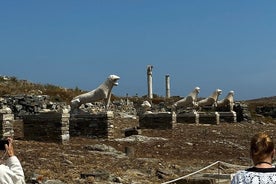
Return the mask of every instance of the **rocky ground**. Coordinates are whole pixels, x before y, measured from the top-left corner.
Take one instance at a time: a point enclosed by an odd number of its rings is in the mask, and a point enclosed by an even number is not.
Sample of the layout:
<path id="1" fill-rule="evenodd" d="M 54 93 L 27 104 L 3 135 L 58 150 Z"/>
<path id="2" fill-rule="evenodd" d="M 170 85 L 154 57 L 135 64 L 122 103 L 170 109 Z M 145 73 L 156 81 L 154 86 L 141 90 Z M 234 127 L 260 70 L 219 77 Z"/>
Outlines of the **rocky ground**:
<path id="1" fill-rule="evenodd" d="M 43 181 L 51 179 L 59 180 L 67 184 L 98 183 L 161 183 L 186 175 L 204 167 L 218 160 L 233 164 L 249 166 L 251 163 L 248 157 L 248 148 L 250 137 L 255 133 L 259 131 L 265 131 L 272 135 L 276 134 L 276 125 L 260 123 L 222 123 L 218 125 L 204 125 L 178 124 L 174 129 L 168 130 L 142 130 L 140 135 L 133 136 L 125 138 L 122 129 L 137 125 L 137 120 L 126 120 L 118 119 L 115 124 L 116 132 L 116 138 L 112 140 L 100 139 L 95 139 L 80 137 L 71 137 L 69 144 L 63 144 L 19 140 L 15 140 L 15 147 L 17 155 L 21 161 L 24 169 L 27 181 L 31 184 L 31 179 L 38 181 Z M 238 168 L 234 168 L 231 172 L 235 172 Z"/>

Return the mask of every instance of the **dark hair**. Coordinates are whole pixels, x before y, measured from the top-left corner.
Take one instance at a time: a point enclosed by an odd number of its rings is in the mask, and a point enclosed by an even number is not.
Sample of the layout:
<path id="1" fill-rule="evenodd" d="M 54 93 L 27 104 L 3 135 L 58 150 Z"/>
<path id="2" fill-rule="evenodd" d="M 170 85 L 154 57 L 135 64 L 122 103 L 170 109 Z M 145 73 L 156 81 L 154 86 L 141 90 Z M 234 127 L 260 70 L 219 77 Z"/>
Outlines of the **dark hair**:
<path id="1" fill-rule="evenodd" d="M 263 161 L 269 156 L 270 156 L 274 149 L 274 144 L 272 138 L 267 134 L 263 132 L 256 134 L 252 137 L 251 141 L 250 154 L 254 164 L 256 164 Z"/>

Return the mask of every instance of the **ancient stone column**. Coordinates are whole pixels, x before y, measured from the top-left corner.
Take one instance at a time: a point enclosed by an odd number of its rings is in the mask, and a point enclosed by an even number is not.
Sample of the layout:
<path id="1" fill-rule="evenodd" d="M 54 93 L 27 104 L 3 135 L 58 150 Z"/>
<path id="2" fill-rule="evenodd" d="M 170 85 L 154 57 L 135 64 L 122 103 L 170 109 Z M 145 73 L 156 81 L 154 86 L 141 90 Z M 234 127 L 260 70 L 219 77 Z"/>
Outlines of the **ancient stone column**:
<path id="1" fill-rule="evenodd" d="M 148 90 L 148 98 L 151 99 L 153 98 L 152 85 L 152 72 L 153 66 L 152 65 L 148 65 L 147 68 L 147 76 Z"/>
<path id="2" fill-rule="evenodd" d="M 170 98 L 170 76 L 168 75 L 165 76 L 166 90 L 166 98 Z"/>

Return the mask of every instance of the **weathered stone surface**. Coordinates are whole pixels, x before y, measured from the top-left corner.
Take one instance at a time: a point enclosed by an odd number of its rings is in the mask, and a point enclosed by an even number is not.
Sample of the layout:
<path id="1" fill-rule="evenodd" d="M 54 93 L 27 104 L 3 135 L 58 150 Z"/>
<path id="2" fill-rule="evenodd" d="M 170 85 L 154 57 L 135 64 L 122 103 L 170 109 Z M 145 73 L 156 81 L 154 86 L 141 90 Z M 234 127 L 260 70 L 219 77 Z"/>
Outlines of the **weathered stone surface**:
<path id="1" fill-rule="evenodd" d="M 218 89 L 216 89 L 210 96 L 197 102 L 198 106 L 201 108 L 203 108 L 207 106 L 207 107 L 211 107 L 216 106 L 216 104 L 218 100 L 219 95 L 221 94 L 222 90 Z"/>
<path id="2" fill-rule="evenodd" d="M 176 120 L 176 118 L 175 113 L 163 112 L 165 113 L 152 113 L 144 114 L 139 117 L 139 127 L 142 129 L 171 129 L 175 126 Z"/>
<path id="3" fill-rule="evenodd" d="M 24 127 L 24 138 L 27 140 L 49 141 L 51 141 L 65 143 L 69 141 L 69 117 L 71 116 L 66 115 L 63 118 L 63 115 L 59 113 L 55 112 L 49 112 L 47 113 L 42 113 L 34 115 L 27 115 L 23 117 Z M 68 118 L 66 120 L 65 117 L 66 117 Z"/>
<path id="4" fill-rule="evenodd" d="M 107 110 L 109 106 L 110 102 L 111 93 L 113 86 L 117 86 L 118 85 L 118 81 L 120 78 L 119 76 L 115 75 L 109 75 L 109 76 L 100 86 L 93 90 L 89 92 L 79 95 L 75 97 L 71 100 L 71 107 L 72 109 L 76 109 L 80 107 L 82 104 L 96 102 L 104 99 L 105 101 L 105 109 Z"/>
<path id="5" fill-rule="evenodd" d="M 260 114 L 267 117 L 269 116 L 273 118 L 276 118 L 276 107 L 272 106 L 259 106 L 257 107 L 256 108 L 256 113 L 259 114 Z"/>
<path id="6" fill-rule="evenodd" d="M 13 125 L 14 115 L 12 114 L 0 114 L 0 136 L 1 138 L 6 137 L 11 137 L 9 136 L 13 137 L 14 135 Z"/>
<path id="7" fill-rule="evenodd" d="M 224 99 L 217 101 L 216 111 L 233 111 L 234 103 L 234 91 L 231 90 Z"/>
<path id="8" fill-rule="evenodd" d="M 218 112 L 202 113 L 200 111 L 199 116 L 199 123 L 202 124 L 219 124 L 219 114 Z"/>
<path id="9" fill-rule="evenodd" d="M 7 113 L 13 113 L 15 118 L 15 119 L 20 118 L 25 115 L 37 114 L 41 112 L 42 111 L 57 111 L 64 108 L 66 106 L 68 106 L 64 103 L 52 102 L 50 101 L 50 97 L 47 95 L 6 95 L 1 98 L 0 103 L 0 108 L 2 112 L 5 107 L 9 107 L 12 111 Z"/>
<path id="10" fill-rule="evenodd" d="M 114 138 L 114 128 L 113 124 L 114 120 L 114 115 L 112 111 L 109 111 L 100 113 L 92 114 L 75 114 L 71 116 L 70 121 L 70 135 L 73 136 L 77 136 L 92 137 L 96 138 L 97 137 L 107 138 L 111 139 Z"/>
<path id="11" fill-rule="evenodd" d="M 176 122 L 179 123 L 195 124 L 199 123 L 199 114 L 196 112 L 192 112 L 188 113 L 185 113 L 177 114 L 176 118 Z"/>
<path id="12" fill-rule="evenodd" d="M 195 108 L 197 105 L 197 97 L 200 91 L 200 88 L 199 87 L 195 87 L 195 89 L 188 95 L 184 98 L 174 103 L 173 107 L 176 109 L 181 108 L 179 107 L 184 108 L 190 107 Z"/>
<path id="13" fill-rule="evenodd" d="M 220 121 L 220 122 L 224 122 L 235 123 L 237 122 L 236 112 L 232 111 L 230 112 L 217 112 L 219 113 Z"/>

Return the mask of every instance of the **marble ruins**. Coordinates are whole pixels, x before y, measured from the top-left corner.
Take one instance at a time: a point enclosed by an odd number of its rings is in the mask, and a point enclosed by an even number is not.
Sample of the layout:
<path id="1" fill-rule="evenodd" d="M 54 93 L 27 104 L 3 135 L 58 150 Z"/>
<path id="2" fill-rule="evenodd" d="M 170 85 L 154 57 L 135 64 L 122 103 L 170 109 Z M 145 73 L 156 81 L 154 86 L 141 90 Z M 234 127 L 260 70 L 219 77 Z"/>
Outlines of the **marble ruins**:
<path id="1" fill-rule="evenodd" d="M 234 91 L 231 90 L 225 98 L 221 100 L 217 101 L 217 108 L 221 108 L 225 107 L 228 108 L 229 111 L 233 111 L 234 109 Z"/>
<path id="2" fill-rule="evenodd" d="M 218 124 L 221 122 L 237 122 L 237 115 L 234 109 L 234 92 L 230 91 L 228 95 L 222 100 L 218 100 L 220 95 L 222 94 L 222 89 L 216 89 L 209 97 L 196 101 L 196 98 L 199 92 L 199 86 L 193 92 L 184 98 L 175 103 L 174 106 L 175 107 L 177 123 L 197 123 Z M 186 105 L 178 105 L 183 103 Z"/>
<path id="3" fill-rule="evenodd" d="M 115 118 L 138 120 L 138 127 L 142 129 L 172 129 L 178 123 L 192 123 L 197 124 L 201 123 L 216 124 L 223 122 L 230 122 L 232 123 L 243 120 L 243 111 L 244 107 L 234 101 L 234 91 L 230 91 L 225 98 L 219 100 L 219 96 L 223 93 L 221 89 L 216 89 L 208 98 L 198 99 L 201 88 L 196 86 L 187 96 L 175 102 L 170 95 L 170 80 L 169 75 L 165 75 L 166 91 L 166 96 L 163 101 L 157 103 L 153 97 L 152 71 L 153 65 L 148 65 L 146 70 L 147 72 L 147 78 L 148 94 L 142 103 L 138 100 L 135 104 L 128 99 L 120 99 L 120 101 L 116 101 L 111 102 L 111 95 L 113 87 L 118 85 L 119 76 L 115 75 L 109 75 L 107 79 L 99 86 L 93 90 L 75 97 L 71 101 L 70 107 L 67 103 L 52 103 L 46 95 L 16 96 L 2 97 L 0 100 L 0 135 L 5 136 L 13 134 L 20 128 L 12 127 L 12 121 L 19 120 L 23 121 L 24 126 L 22 135 L 27 139 L 35 139 L 60 141 L 64 143 L 68 141 L 71 136 L 102 137 L 107 138 L 114 138 L 114 122 Z M 37 134 L 37 129 L 42 130 Z M 90 110 L 84 109 L 89 108 Z"/>
<path id="4" fill-rule="evenodd" d="M 168 75 L 165 76 L 166 92 L 166 98 L 170 98 L 171 97 L 170 92 L 170 76 Z"/>
<path id="5" fill-rule="evenodd" d="M 198 106 L 202 108 L 203 107 L 215 107 L 217 104 L 218 99 L 219 95 L 223 92 L 221 91 L 223 90 L 217 89 L 212 93 L 212 95 L 202 100 L 198 101 Z"/>
<path id="6" fill-rule="evenodd" d="M 164 114 L 167 113 L 167 120 L 169 116 L 170 117 L 168 121 L 172 128 L 174 123 L 200 123 L 217 124 L 221 122 L 237 122 L 236 113 L 234 110 L 234 92 L 230 91 L 228 95 L 223 99 L 219 101 L 219 97 L 222 93 L 222 89 L 216 89 L 209 97 L 198 100 L 198 95 L 200 91 L 200 87 L 196 87 L 193 91 L 183 98 L 177 101 L 172 105 L 171 112 L 154 112 L 150 111 L 150 106 L 152 109 L 152 104 L 146 105 L 144 101 L 141 107 L 147 107 L 143 114 L 139 117 L 143 127 L 152 127 L 152 125 L 144 125 L 150 122 L 157 126 L 161 124 L 159 116 L 164 120 Z M 151 101 L 152 97 L 152 70 L 153 66 L 149 65 L 147 66 L 148 88 L 148 97 Z M 170 97 L 169 75 L 166 75 L 166 98 Z M 143 120 L 145 119 L 148 121 L 147 123 Z M 147 101 L 147 104 L 151 102 Z"/>
<path id="7" fill-rule="evenodd" d="M 152 73 L 153 67 L 152 65 L 148 65 L 147 68 L 147 77 L 148 91 L 148 98 L 151 99 L 153 98 L 153 94 L 152 81 Z"/>
<path id="8" fill-rule="evenodd" d="M 189 107 L 196 108 L 198 106 L 197 97 L 200 91 L 200 88 L 199 87 L 195 87 L 195 89 L 188 95 L 184 98 L 174 103 L 173 106 L 174 110 L 175 110 L 181 107 L 181 108 L 185 108 Z"/>
<path id="9" fill-rule="evenodd" d="M 144 101 L 141 105 L 143 109 L 143 113 L 152 113 L 151 109 L 151 105 L 149 101 L 145 100 L 147 101 Z"/>
<path id="10" fill-rule="evenodd" d="M 80 107 L 82 104 L 94 102 L 104 99 L 105 101 L 105 108 L 108 109 L 110 102 L 111 93 L 113 86 L 117 86 L 118 85 L 118 81 L 120 78 L 119 76 L 115 75 L 110 75 L 106 80 L 105 82 L 95 89 L 87 93 L 82 94 L 73 98 L 71 102 L 71 109 L 75 109 Z"/>

